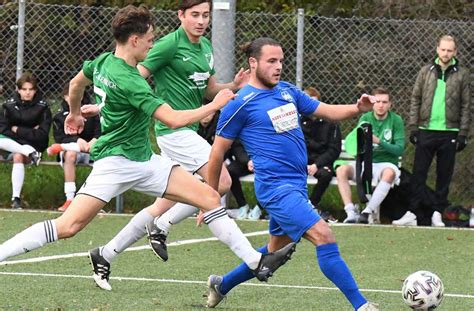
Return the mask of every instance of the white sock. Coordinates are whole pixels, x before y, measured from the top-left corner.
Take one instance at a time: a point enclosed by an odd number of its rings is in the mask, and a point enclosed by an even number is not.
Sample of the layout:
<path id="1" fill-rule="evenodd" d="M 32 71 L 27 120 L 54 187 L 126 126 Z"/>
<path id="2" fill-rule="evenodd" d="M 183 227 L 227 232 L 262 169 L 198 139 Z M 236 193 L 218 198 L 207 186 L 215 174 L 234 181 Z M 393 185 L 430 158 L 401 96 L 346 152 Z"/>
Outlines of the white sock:
<path id="1" fill-rule="evenodd" d="M 6 138 L 0 138 L 0 149 L 3 150 L 13 153 L 20 153 L 26 156 L 35 150 L 34 148 L 28 145 L 22 145 L 18 143 L 12 139 Z"/>
<path id="2" fill-rule="evenodd" d="M 234 253 L 236 255 L 244 261 L 251 270 L 256 269 L 261 258 L 262 254 L 256 251 L 252 246 L 248 240 L 243 234 L 235 222 L 229 218 L 224 208 L 220 207 L 204 213 L 204 221 L 208 226 L 215 237 L 228 246 Z"/>
<path id="3" fill-rule="evenodd" d="M 177 224 L 183 220 L 191 216 L 197 212 L 199 212 L 199 209 L 191 205 L 186 204 L 182 203 L 176 203 L 173 207 L 159 217 L 155 219 L 155 223 L 157 227 L 164 231 L 168 235 L 171 225 Z"/>
<path id="4" fill-rule="evenodd" d="M 347 214 L 350 210 L 351 211 L 355 212 L 355 208 L 356 209 L 353 203 L 348 203 L 350 204 L 346 204 L 344 207 L 344 209 L 346 212 Z"/>
<path id="5" fill-rule="evenodd" d="M 80 147 L 78 143 L 62 143 L 61 146 L 64 151 L 70 151 L 81 152 Z"/>
<path id="6" fill-rule="evenodd" d="M 73 200 L 75 196 L 76 189 L 76 185 L 75 182 L 65 182 L 64 185 L 64 189 L 65 195 L 67 200 Z"/>
<path id="7" fill-rule="evenodd" d="M 386 182 L 382 180 L 382 181 L 379 182 L 374 191 L 371 198 L 363 212 L 366 213 L 373 213 L 376 209 L 382 202 L 385 198 L 390 190 L 391 186 L 391 184 Z"/>
<path id="8" fill-rule="evenodd" d="M 47 220 L 36 224 L 35 224 L 21 232 L 5 242 L 0 247 L 0 262 L 10 257 L 25 253 L 41 247 L 48 243 L 58 240 L 57 231 L 55 221 L 51 220 Z"/>
<path id="9" fill-rule="evenodd" d="M 16 197 L 20 197 L 23 184 L 24 180 L 25 172 L 24 164 L 22 163 L 14 163 L 12 169 L 11 181 L 12 183 L 12 198 Z"/>
<path id="10" fill-rule="evenodd" d="M 103 247 L 102 251 L 102 255 L 109 263 L 120 253 L 137 241 L 143 237 L 146 233 L 145 225 L 149 223 L 153 220 L 153 216 L 149 213 L 147 209 L 143 209 L 133 217 L 127 225 L 109 242 Z"/>

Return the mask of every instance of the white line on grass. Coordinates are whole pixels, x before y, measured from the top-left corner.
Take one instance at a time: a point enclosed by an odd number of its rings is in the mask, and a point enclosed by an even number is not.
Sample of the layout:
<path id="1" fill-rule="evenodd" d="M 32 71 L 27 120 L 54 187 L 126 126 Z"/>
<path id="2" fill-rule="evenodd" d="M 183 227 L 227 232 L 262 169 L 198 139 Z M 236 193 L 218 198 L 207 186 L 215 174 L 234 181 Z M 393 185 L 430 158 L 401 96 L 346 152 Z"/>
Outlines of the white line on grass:
<path id="1" fill-rule="evenodd" d="M 38 257 L 20 260 L 4 261 L 0 262 L 0 266 L 28 263 L 38 262 L 42 262 L 52 260 L 69 258 L 80 257 L 84 257 L 88 256 L 88 252 L 79 252 L 81 253 L 76 253 L 59 255 Z M 178 246 L 192 244 L 214 241 L 218 241 L 218 239 L 214 237 L 210 237 L 212 238 L 193 239 L 177 241 L 167 244 L 167 246 Z M 142 245 L 144 246 L 130 247 L 124 251 L 137 251 L 146 249 L 150 249 L 150 245 Z M 248 237 L 255 236 L 264 235 L 268 234 L 268 231 L 259 231 L 243 234 Z"/>
<path id="2" fill-rule="evenodd" d="M 194 284 L 205 284 L 208 282 L 202 281 L 168 279 L 141 278 L 135 277 L 116 277 L 118 276 L 109 278 L 112 280 L 123 281 L 156 282 L 163 283 Z M 273 284 L 251 283 L 243 283 L 238 286 L 272 287 L 275 288 L 298 289 L 307 289 L 324 290 L 339 291 L 339 289 L 334 287 L 313 286 L 293 285 Z M 55 274 L 39 273 L 15 272 L 0 272 L 0 275 L 21 276 L 30 276 L 47 277 L 79 279 L 92 279 L 92 276 L 78 275 Z M 396 290 L 374 289 L 359 289 L 363 292 L 370 292 L 394 294 L 400 295 L 402 291 Z M 474 295 L 460 294 L 453 294 L 445 293 L 444 296 L 448 297 L 461 298 L 474 299 Z"/>

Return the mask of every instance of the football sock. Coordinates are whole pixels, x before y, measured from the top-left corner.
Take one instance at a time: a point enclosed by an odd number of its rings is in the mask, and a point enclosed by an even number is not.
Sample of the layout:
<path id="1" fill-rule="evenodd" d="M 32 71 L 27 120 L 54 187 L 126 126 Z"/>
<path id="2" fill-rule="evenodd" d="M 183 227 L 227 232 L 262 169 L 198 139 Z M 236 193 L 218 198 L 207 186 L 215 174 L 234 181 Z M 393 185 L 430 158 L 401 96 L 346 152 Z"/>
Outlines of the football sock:
<path id="1" fill-rule="evenodd" d="M 223 280 L 219 289 L 221 294 L 226 295 L 230 290 L 236 286 L 249 280 L 255 277 L 253 273 L 248 266 L 244 262 L 231 271 L 227 273 L 227 274 L 223 276 Z M 268 253 L 268 244 L 256 250 L 263 254 Z"/>
<path id="2" fill-rule="evenodd" d="M 333 243 L 316 246 L 316 254 L 320 268 L 324 275 L 336 285 L 340 289 L 356 310 L 361 306 L 367 302 L 360 292 L 356 283 L 348 267 L 340 255 L 338 247 L 336 243 Z"/>
<path id="3" fill-rule="evenodd" d="M 12 198 L 16 197 L 20 197 L 21 192 L 24 181 L 25 171 L 24 164 L 22 163 L 14 163 L 12 169 L 11 177 L 12 187 Z"/>
<path id="4" fill-rule="evenodd" d="M 62 143 L 61 146 L 62 150 L 65 151 L 70 151 L 81 152 L 80 147 L 78 143 L 73 142 L 71 143 Z"/>
<path id="5" fill-rule="evenodd" d="M 48 243 L 58 240 L 57 231 L 55 221 L 51 220 L 47 220 L 36 224 L 35 224 L 21 232 L 5 242 L 0 247 L 0 262 L 10 257 L 25 253 L 41 247 Z"/>
<path id="6" fill-rule="evenodd" d="M 76 187 L 75 182 L 65 182 L 64 185 L 64 190 L 66 197 L 67 200 L 71 200 L 74 198 L 76 190 Z"/>
<path id="7" fill-rule="evenodd" d="M 191 205 L 186 204 L 182 203 L 177 203 L 166 212 L 161 215 L 160 217 L 155 219 L 155 223 L 159 229 L 166 231 L 164 232 L 168 235 L 171 225 L 176 224 L 200 211 L 199 209 Z"/>
<path id="8" fill-rule="evenodd" d="M 211 231 L 219 240 L 225 244 L 252 269 L 257 269 L 262 254 L 252 248 L 251 244 L 234 221 L 228 217 L 228 215 L 224 208 L 220 207 L 204 213 L 204 221 L 209 227 Z"/>
<path id="9" fill-rule="evenodd" d="M 109 242 L 103 247 L 102 251 L 102 255 L 110 264 L 116 256 L 134 243 L 141 238 L 146 235 L 146 231 L 145 226 L 153 220 L 153 216 L 149 213 L 147 209 L 143 209 L 138 213 L 137 213 L 121 231 Z"/>
<path id="10" fill-rule="evenodd" d="M 391 184 L 386 182 L 387 181 L 380 181 L 376 187 L 373 193 L 371 198 L 363 212 L 367 213 L 371 213 L 377 210 L 375 209 L 380 205 L 387 195 L 391 188 Z"/>
<path id="11" fill-rule="evenodd" d="M 0 138 L 0 149 L 3 150 L 13 153 L 19 153 L 24 155 L 27 156 L 32 152 L 36 151 L 32 146 L 28 145 L 22 145 L 18 143 L 12 139 L 8 138 Z"/>

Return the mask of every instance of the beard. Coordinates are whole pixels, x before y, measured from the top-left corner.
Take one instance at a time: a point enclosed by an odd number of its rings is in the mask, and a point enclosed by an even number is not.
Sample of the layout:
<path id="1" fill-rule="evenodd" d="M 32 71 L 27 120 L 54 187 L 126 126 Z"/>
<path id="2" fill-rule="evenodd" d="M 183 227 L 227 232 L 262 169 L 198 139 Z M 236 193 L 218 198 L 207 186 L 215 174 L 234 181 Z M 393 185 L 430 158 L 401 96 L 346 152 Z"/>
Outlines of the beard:
<path id="1" fill-rule="evenodd" d="M 272 82 L 269 78 L 265 77 L 265 76 L 257 67 L 256 74 L 256 78 L 265 86 L 269 88 L 272 88 L 276 86 L 278 82 L 277 80 L 277 83 Z"/>

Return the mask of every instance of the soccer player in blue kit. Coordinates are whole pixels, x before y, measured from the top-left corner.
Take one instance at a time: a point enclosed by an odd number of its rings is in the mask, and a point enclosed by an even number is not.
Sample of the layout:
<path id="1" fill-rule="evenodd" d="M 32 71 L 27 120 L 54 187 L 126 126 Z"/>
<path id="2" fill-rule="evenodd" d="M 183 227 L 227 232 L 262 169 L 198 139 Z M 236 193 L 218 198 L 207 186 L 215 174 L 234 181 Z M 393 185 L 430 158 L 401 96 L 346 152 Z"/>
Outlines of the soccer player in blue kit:
<path id="1" fill-rule="evenodd" d="M 338 287 L 356 310 L 378 310 L 376 305 L 367 301 L 360 291 L 349 269 L 341 257 L 334 235 L 325 221 L 321 219 L 308 201 L 307 188 L 307 155 L 304 138 L 299 122 L 299 114 L 307 115 L 314 114 L 318 117 L 335 121 L 343 120 L 371 110 L 376 98 L 363 94 L 356 104 L 348 105 L 327 105 L 311 98 L 295 86 L 280 80 L 284 55 L 281 45 L 271 38 L 258 38 L 244 48 L 251 71 L 249 84 L 240 90 L 237 97 L 222 109 L 217 128 L 215 141 L 210 156 L 208 182 L 215 190 L 217 188 L 224 155 L 235 139 L 240 139 L 253 161 L 255 174 L 255 191 L 258 200 L 270 215 L 269 229 L 270 237 L 269 243 L 258 250 L 263 253 L 276 250 L 293 241 L 298 242 L 303 236 L 315 246 L 318 263 L 323 274 Z M 250 270 L 244 263 L 223 276 L 211 275 L 208 280 L 207 307 L 214 308 L 232 288 L 254 277 Z"/>

